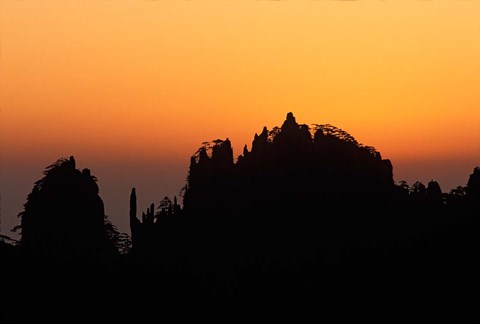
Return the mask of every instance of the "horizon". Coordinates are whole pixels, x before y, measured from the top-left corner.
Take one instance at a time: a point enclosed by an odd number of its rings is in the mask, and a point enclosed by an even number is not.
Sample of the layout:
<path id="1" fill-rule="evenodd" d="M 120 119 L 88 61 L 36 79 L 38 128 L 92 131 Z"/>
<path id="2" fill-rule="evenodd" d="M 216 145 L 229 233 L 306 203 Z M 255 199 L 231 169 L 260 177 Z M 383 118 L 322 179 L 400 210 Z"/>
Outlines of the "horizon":
<path id="1" fill-rule="evenodd" d="M 61 157 L 75 156 L 79 169 L 89 168 L 96 177 L 109 219 L 123 232 L 128 232 L 128 206 L 131 187 L 136 187 L 140 210 L 145 210 L 152 201 L 157 205 L 164 196 L 177 196 L 185 183 L 190 157 L 204 141 L 229 138 L 233 144 L 235 160 L 246 143 L 250 150 L 254 134 L 281 125 L 287 112 L 293 112 L 299 123 L 328 123 L 347 131 L 363 144 L 376 147 L 383 157 L 393 162 L 394 181 L 438 181 L 444 192 L 465 185 L 473 169 L 480 164 L 480 94 L 480 43 L 473 41 L 480 38 L 480 2 L 286 2 L 175 2 L 35 3 L 26 1 L 2 3 L 0 79 L 1 134 L 0 233 L 15 237 L 9 230 L 20 223 L 17 217 L 28 194 L 46 167 Z"/>

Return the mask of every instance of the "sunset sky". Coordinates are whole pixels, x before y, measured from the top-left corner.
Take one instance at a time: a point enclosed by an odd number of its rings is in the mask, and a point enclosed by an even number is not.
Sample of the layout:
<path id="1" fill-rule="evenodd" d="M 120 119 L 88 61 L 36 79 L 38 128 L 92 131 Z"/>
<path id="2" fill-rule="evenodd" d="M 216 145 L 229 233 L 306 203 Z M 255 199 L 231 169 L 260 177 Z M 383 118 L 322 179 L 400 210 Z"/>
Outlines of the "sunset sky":
<path id="1" fill-rule="evenodd" d="M 187 175 L 189 158 L 204 141 L 228 137 L 233 143 L 236 157 L 245 143 L 250 147 L 254 133 L 280 124 L 291 110 L 299 123 L 329 123 L 348 131 L 361 143 L 374 146 L 393 163 L 395 180 L 420 181 L 438 180 L 444 192 L 466 183 L 474 167 L 480 164 L 480 1 L 410 1 L 406 0 L 378 1 L 256 1 L 250 0 L 136 1 L 4 1 L 0 2 L 0 152 L 1 233 L 9 235 L 10 228 L 20 223 L 17 217 L 28 194 L 46 166 L 59 158 L 75 155 L 78 168 L 89 168 L 99 179 L 100 192 L 111 220 L 123 231 L 128 232 L 128 201 L 131 187 L 137 187 L 140 209 L 144 210 L 151 201 L 157 203 L 166 195 L 178 195 Z"/>

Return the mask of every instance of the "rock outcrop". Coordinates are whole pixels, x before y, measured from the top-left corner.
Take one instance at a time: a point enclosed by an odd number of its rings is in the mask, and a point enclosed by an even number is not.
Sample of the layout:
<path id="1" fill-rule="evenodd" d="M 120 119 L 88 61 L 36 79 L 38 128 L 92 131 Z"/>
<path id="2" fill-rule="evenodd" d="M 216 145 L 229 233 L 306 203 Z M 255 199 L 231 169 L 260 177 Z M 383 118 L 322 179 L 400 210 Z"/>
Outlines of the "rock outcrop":
<path id="1" fill-rule="evenodd" d="M 348 133 L 331 125 L 316 125 L 313 129 L 304 124 L 298 124 L 293 114 L 288 112 L 286 119 L 281 127 L 276 127 L 269 131 L 265 126 L 260 134 L 255 134 L 251 151 L 245 147 L 236 164 L 233 160 L 233 154 L 230 141 L 217 140 L 211 143 L 205 143 L 191 159 L 189 175 L 187 181 L 184 203 L 185 211 L 193 213 L 212 213 L 216 214 L 229 213 L 239 209 L 247 210 L 251 208 L 288 205 L 375 204 L 385 203 L 392 193 L 394 186 L 392 166 L 391 161 L 382 159 L 380 153 L 372 147 L 361 145 Z"/>
<path id="2" fill-rule="evenodd" d="M 28 250 L 45 251 L 54 254 L 68 254 L 72 253 L 89 254 L 96 253 L 108 249 L 109 245 L 104 225 L 105 217 L 103 202 L 99 195 L 99 189 L 94 176 L 92 176 L 89 169 L 78 170 L 73 156 L 68 159 L 61 159 L 48 167 L 44 173 L 44 177 L 36 182 L 24 206 L 24 211 L 20 213 L 21 221 L 21 245 Z"/>

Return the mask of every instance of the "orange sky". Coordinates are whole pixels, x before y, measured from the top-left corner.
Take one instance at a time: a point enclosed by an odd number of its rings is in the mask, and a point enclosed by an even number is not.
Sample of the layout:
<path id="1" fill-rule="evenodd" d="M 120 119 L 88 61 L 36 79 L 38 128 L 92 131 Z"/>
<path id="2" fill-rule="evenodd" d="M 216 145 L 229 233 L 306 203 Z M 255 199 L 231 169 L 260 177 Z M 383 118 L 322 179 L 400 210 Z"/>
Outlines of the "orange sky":
<path id="1" fill-rule="evenodd" d="M 236 154 L 265 125 L 270 128 L 281 124 L 287 112 L 293 111 L 300 123 L 330 123 L 349 132 L 365 145 L 372 145 L 393 162 L 395 180 L 422 181 L 437 179 L 445 190 L 457 185 L 464 185 L 472 168 L 480 163 L 480 1 L 292 1 L 207 1 L 4 1 L 0 3 L 0 130 L 2 169 L 2 228 L 18 221 L 11 216 L 19 212 L 27 194 L 45 166 L 62 156 L 75 155 L 81 167 L 89 167 L 100 180 L 101 194 L 114 221 L 122 219 L 123 207 L 128 205 L 129 186 L 136 185 L 141 194 L 143 187 L 145 203 L 178 193 L 184 183 L 189 157 L 203 141 L 229 137 L 233 142 Z M 120 197 L 126 201 L 118 210 L 113 206 Z M 149 174 L 158 176 L 154 183 Z"/>

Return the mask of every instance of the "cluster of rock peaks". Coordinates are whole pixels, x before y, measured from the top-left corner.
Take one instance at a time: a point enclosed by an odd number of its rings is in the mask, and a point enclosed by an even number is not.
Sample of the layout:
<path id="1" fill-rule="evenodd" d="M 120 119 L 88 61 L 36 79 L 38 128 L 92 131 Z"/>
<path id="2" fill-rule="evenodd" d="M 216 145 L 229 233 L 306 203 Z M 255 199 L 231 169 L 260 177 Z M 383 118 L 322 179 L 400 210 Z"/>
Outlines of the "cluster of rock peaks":
<path id="1" fill-rule="evenodd" d="M 276 206 L 298 204 L 314 205 L 318 204 L 377 203 L 385 199 L 392 192 L 394 185 L 391 161 L 382 159 L 380 153 L 372 147 L 361 145 L 348 133 L 334 126 L 327 124 L 318 124 L 312 128 L 304 124 L 298 124 L 293 114 L 289 112 L 281 127 L 275 127 L 269 131 L 265 126 L 260 134 L 255 134 L 250 151 L 245 147 L 235 164 L 233 157 L 233 151 L 229 140 L 217 140 L 211 143 L 205 143 L 192 158 L 184 199 L 185 210 L 210 212 L 215 211 L 224 213 L 238 208 L 255 208 L 259 206 Z"/>

